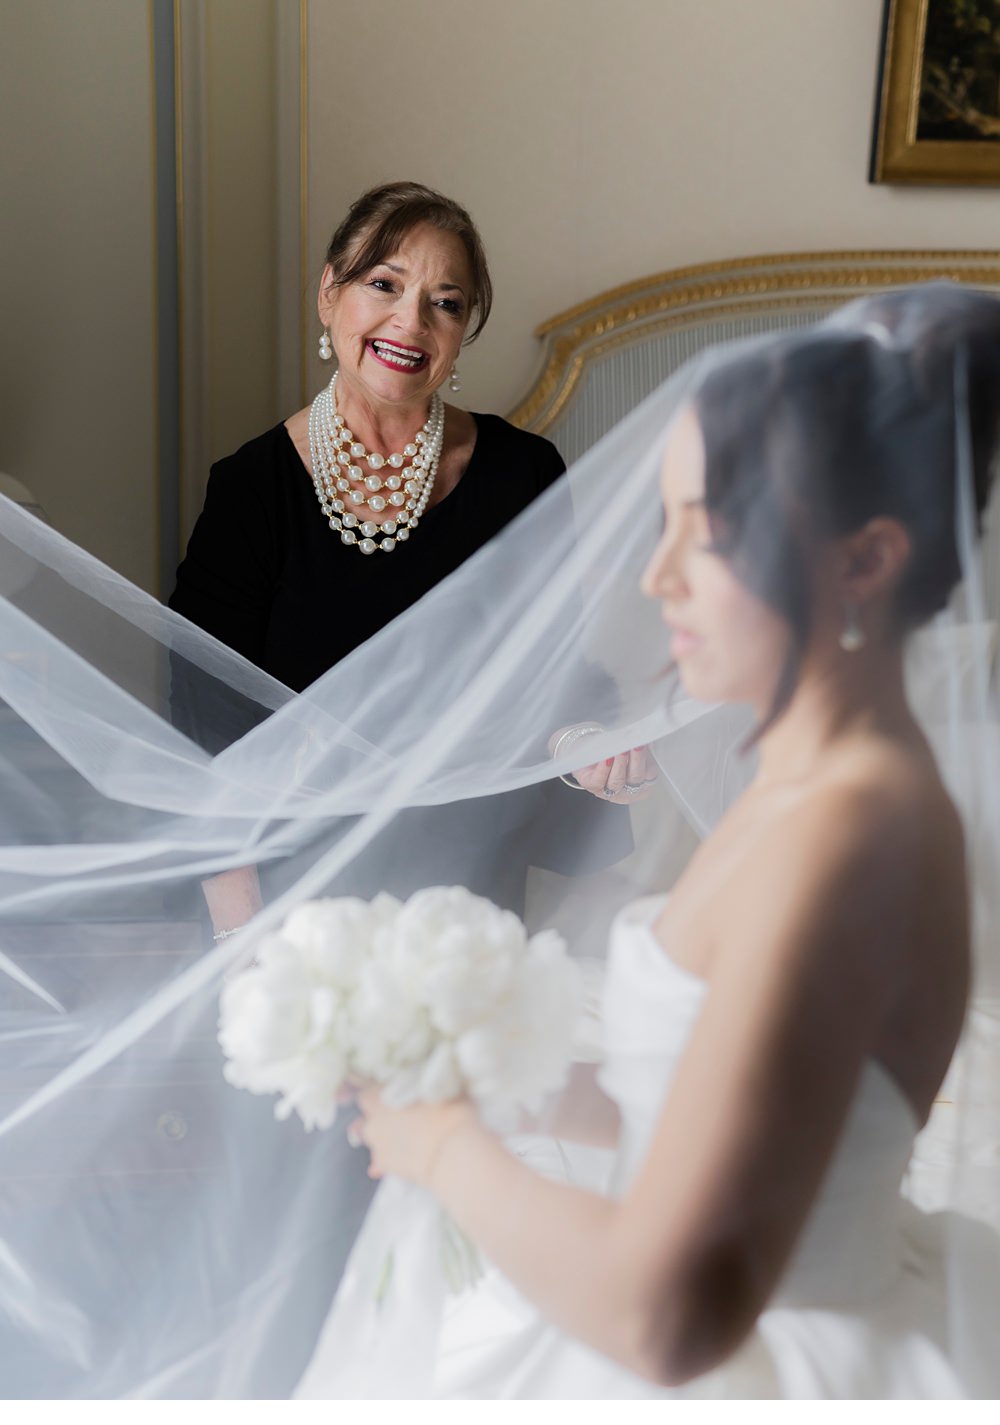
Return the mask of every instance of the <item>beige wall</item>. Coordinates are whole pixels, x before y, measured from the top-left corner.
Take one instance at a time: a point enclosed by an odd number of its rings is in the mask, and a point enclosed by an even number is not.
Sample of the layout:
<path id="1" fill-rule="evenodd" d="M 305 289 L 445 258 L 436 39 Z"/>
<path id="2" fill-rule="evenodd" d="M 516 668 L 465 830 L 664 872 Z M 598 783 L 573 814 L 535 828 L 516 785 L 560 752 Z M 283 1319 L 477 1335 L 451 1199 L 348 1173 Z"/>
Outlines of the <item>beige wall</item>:
<path id="1" fill-rule="evenodd" d="M 508 410 L 535 370 L 537 322 L 612 285 L 668 267 L 769 251 L 856 247 L 1000 246 L 1000 191 L 872 187 L 865 183 L 882 0 L 307 0 L 308 152 L 306 258 L 300 256 L 298 0 L 177 0 L 181 27 L 184 184 L 182 528 L 185 534 L 200 505 L 209 464 L 295 407 L 327 374 L 314 355 L 318 332 L 312 295 L 330 230 L 352 198 L 371 183 L 408 175 L 439 186 L 468 204 L 486 237 L 498 289 L 494 316 L 483 340 L 463 355 L 464 402 L 478 409 Z M 0 0 L 0 89 L 4 130 L 0 227 L 3 329 L 0 335 L 0 466 L 33 486 L 63 531 L 147 588 L 156 588 L 156 450 L 149 6 L 144 0 Z"/>
<path id="2" fill-rule="evenodd" d="M 773 251 L 857 247 L 1000 247 L 1000 191 L 871 187 L 866 181 L 882 0 L 368 0 L 309 0 L 310 268 L 316 277 L 330 226 L 353 196 L 374 182 L 409 176 L 442 188 L 469 206 L 487 241 L 498 289 L 494 316 L 481 341 L 463 357 L 463 399 L 474 408 L 505 410 L 513 405 L 534 369 L 537 347 L 530 333 L 541 319 L 611 286 L 673 266 Z M 311 357 L 310 378 L 318 385 L 322 369 Z M 319 331 L 309 327 L 310 353 Z"/>
<path id="3" fill-rule="evenodd" d="M 89 0 L 85 3 L 6 0 L 0 7 L 0 121 L 3 127 L 0 218 L 0 468 L 30 485 L 60 530 L 146 588 L 156 586 L 155 380 L 151 146 L 151 52 L 147 5 L 133 0 Z"/>

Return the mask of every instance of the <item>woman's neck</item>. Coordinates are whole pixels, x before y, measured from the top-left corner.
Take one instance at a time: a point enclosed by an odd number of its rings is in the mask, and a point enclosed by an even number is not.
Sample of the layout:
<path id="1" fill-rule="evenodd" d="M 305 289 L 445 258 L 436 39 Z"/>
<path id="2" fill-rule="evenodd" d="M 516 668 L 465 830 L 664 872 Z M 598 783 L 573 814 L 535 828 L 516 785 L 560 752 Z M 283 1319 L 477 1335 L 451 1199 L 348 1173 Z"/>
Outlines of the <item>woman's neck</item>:
<path id="1" fill-rule="evenodd" d="M 831 754 L 856 737 L 870 735 L 909 741 L 922 738 L 905 697 L 902 648 L 897 642 L 889 646 L 871 646 L 851 654 L 841 654 L 824 666 L 804 666 L 790 703 L 761 740 L 759 782 L 794 781 L 810 777 Z M 766 716 L 767 709 L 757 708 L 758 717 Z"/>
<path id="2" fill-rule="evenodd" d="M 336 386 L 337 409 L 356 438 L 370 450 L 386 455 L 394 451 L 401 451 L 406 444 L 413 441 L 414 436 L 428 418 L 430 403 L 426 398 L 407 404 L 375 403 L 347 378 L 339 374 Z"/>

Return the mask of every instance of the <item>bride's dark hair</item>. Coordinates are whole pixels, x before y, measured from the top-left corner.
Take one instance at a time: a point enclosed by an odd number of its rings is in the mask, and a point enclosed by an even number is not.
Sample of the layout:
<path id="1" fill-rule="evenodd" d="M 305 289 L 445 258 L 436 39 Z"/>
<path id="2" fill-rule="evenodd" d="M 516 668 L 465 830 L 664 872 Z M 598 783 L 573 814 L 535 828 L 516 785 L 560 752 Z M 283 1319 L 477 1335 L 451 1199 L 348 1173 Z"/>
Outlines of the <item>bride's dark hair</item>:
<path id="1" fill-rule="evenodd" d="M 961 574 L 956 527 L 957 474 L 960 460 L 971 472 L 979 521 L 988 503 L 1000 440 L 1000 299 L 945 283 L 894 291 L 855 303 L 824 324 L 738 356 L 708 374 L 693 399 L 703 434 L 706 460 L 705 499 L 715 547 L 745 585 L 788 621 L 794 637 L 773 704 L 757 735 L 779 715 L 792 695 L 812 622 L 810 563 L 817 544 L 849 534 L 880 515 L 899 519 L 911 537 L 911 554 L 893 602 L 900 636 L 944 607 Z"/>

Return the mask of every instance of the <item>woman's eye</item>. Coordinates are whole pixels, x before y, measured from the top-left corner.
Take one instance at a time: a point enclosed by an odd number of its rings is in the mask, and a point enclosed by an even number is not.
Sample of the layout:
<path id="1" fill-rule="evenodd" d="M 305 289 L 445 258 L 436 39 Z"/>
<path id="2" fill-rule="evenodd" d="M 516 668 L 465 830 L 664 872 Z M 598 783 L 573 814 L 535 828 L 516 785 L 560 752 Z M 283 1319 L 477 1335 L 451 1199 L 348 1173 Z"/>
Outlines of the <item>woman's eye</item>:
<path id="1" fill-rule="evenodd" d="M 380 291 L 394 291 L 391 279 L 381 278 L 375 278 L 370 280 L 369 285 Z"/>
<path id="2" fill-rule="evenodd" d="M 463 315 L 463 306 L 461 302 L 453 299 L 442 299 L 438 305 L 451 314 L 457 316 Z"/>

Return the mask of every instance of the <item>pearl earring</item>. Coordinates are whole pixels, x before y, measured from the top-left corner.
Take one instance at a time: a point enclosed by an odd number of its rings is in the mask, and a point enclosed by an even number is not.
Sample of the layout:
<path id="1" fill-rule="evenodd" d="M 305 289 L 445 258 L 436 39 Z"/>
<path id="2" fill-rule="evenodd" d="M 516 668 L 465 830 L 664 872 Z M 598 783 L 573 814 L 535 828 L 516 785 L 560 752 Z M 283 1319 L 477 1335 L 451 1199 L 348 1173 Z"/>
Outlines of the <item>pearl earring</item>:
<path id="1" fill-rule="evenodd" d="M 329 335 L 325 328 L 319 340 L 318 354 L 321 360 L 326 361 L 330 360 L 332 356 L 332 347 Z"/>
<path id="2" fill-rule="evenodd" d="M 449 381 L 449 390 L 453 393 L 458 393 L 461 389 L 461 383 L 456 365 L 453 366 Z"/>
<path id="3" fill-rule="evenodd" d="M 854 605 L 846 605 L 845 610 L 844 625 L 839 637 L 839 645 L 845 652 L 852 653 L 859 651 L 866 645 L 867 639 L 864 631 L 860 624 L 858 608 Z"/>

